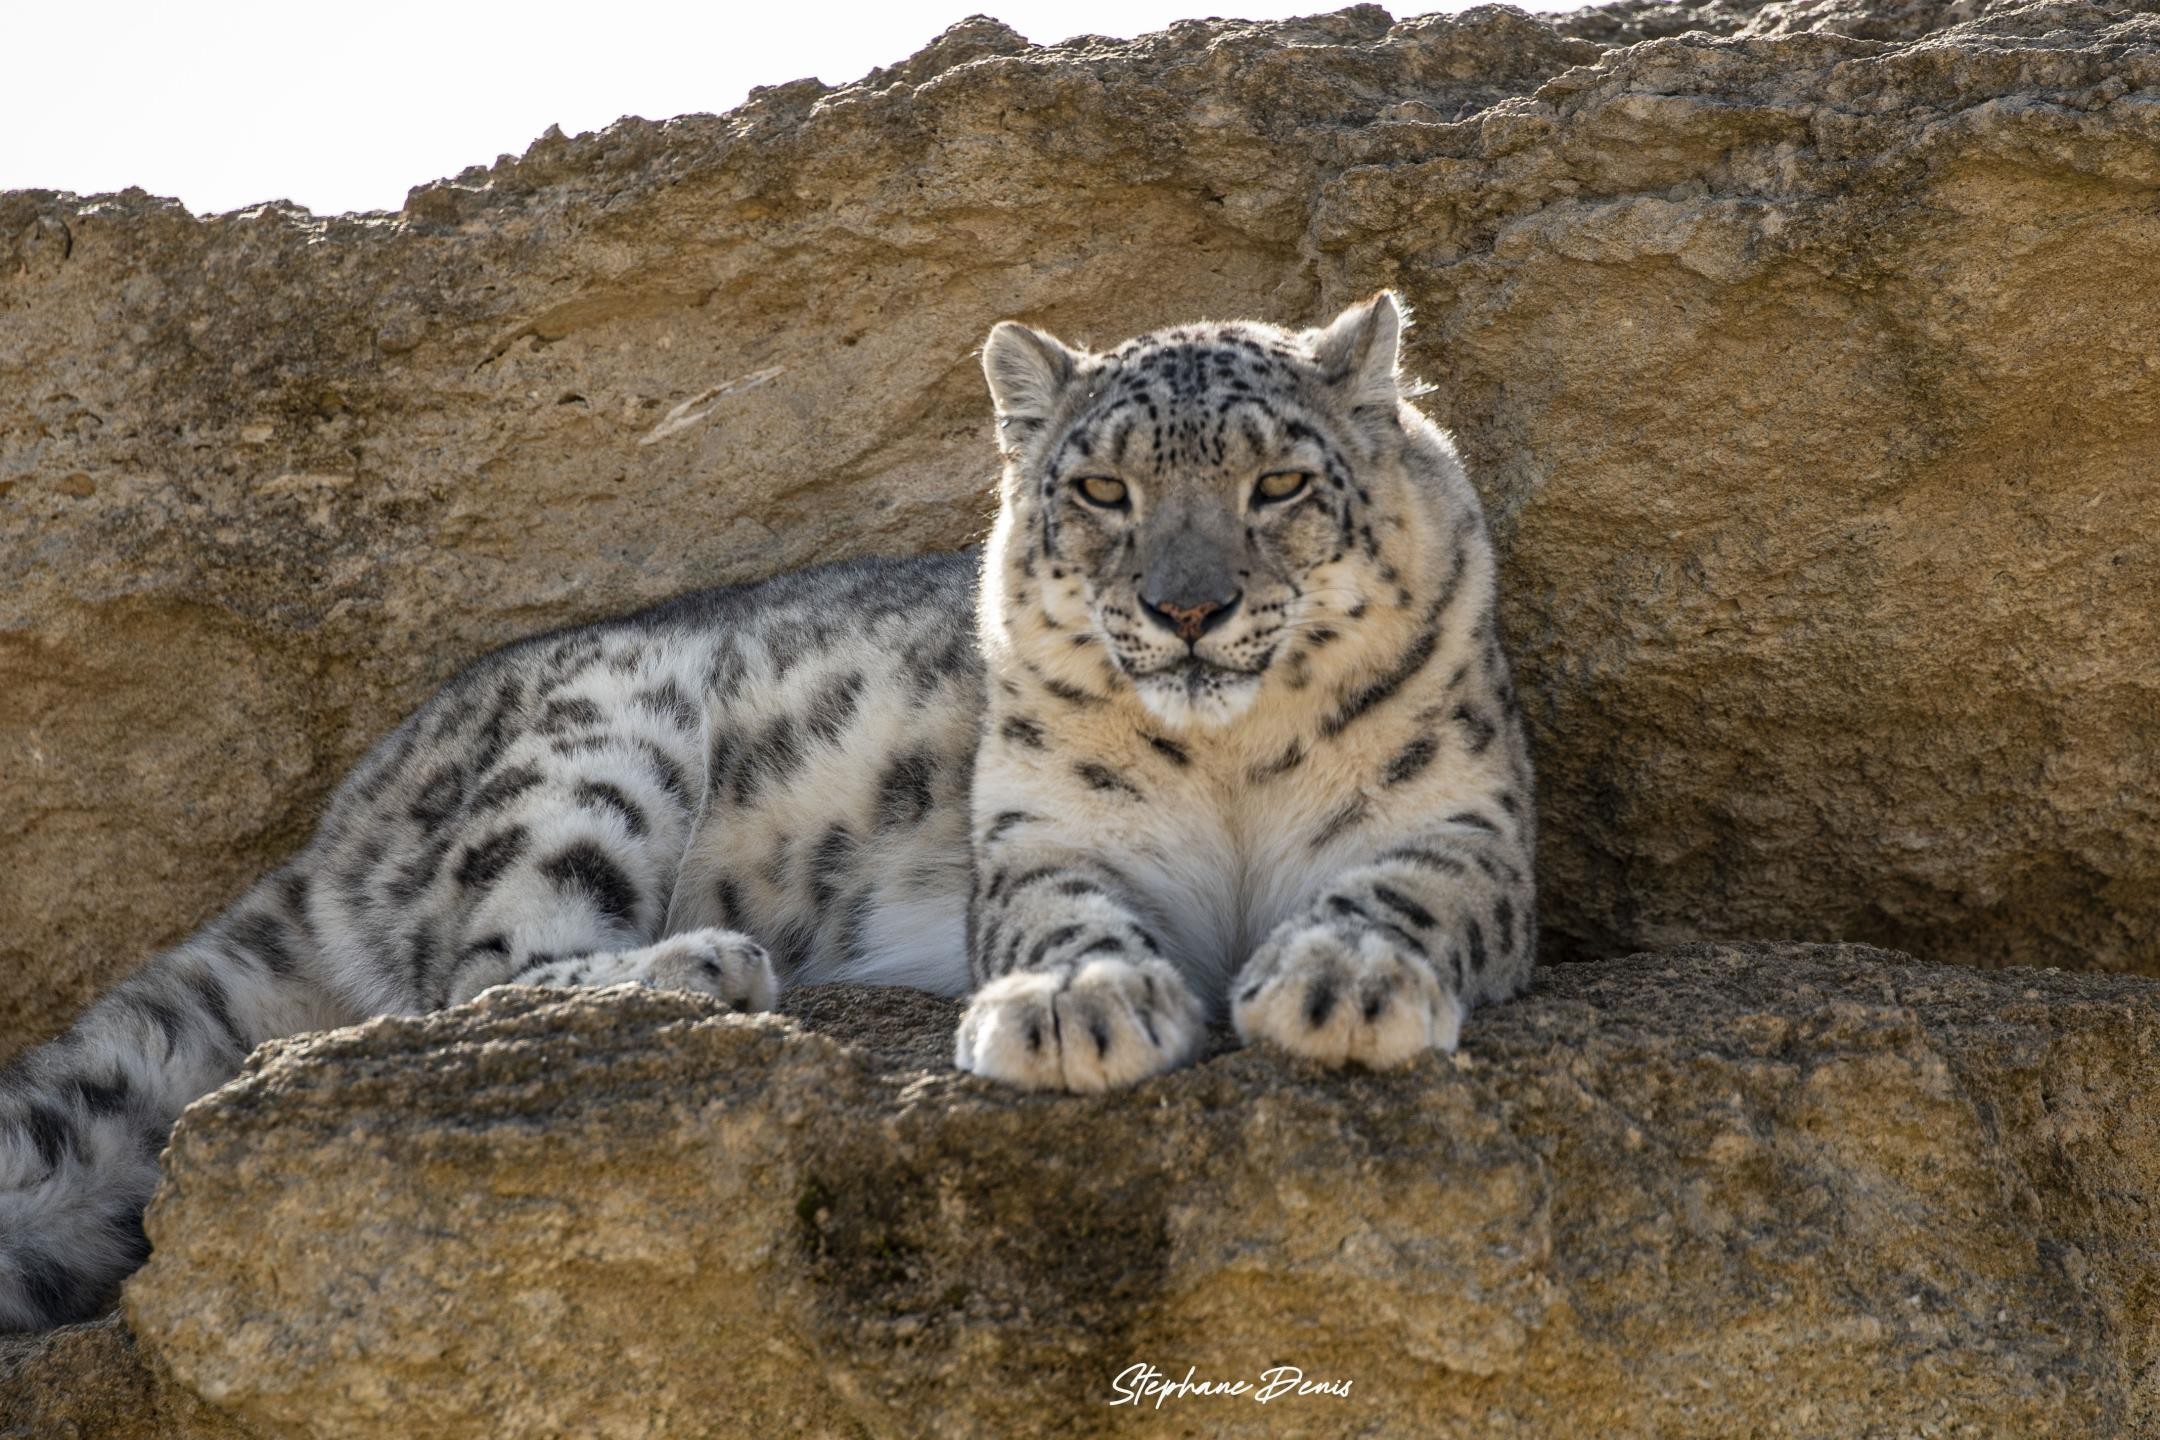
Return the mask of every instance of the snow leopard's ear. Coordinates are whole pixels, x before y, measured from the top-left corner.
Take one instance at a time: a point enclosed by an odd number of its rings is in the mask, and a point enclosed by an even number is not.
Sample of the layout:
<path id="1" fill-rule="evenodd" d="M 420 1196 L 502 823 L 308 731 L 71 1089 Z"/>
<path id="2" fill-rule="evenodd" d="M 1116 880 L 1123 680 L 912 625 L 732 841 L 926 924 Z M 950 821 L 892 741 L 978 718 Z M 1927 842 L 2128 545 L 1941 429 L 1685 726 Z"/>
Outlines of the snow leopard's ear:
<path id="1" fill-rule="evenodd" d="M 1023 438 L 1050 419 L 1064 391 L 1077 373 L 1081 355 L 1054 337 L 1008 320 L 993 327 L 983 349 L 983 365 L 1002 433 L 1010 438 Z"/>
<path id="2" fill-rule="evenodd" d="M 1347 309 L 1325 327 L 1308 333 L 1322 377 L 1339 394 L 1348 410 L 1381 405 L 1390 413 L 1403 394 L 1398 374 L 1402 334 L 1409 321 L 1407 308 L 1396 291 L 1384 290 Z"/>

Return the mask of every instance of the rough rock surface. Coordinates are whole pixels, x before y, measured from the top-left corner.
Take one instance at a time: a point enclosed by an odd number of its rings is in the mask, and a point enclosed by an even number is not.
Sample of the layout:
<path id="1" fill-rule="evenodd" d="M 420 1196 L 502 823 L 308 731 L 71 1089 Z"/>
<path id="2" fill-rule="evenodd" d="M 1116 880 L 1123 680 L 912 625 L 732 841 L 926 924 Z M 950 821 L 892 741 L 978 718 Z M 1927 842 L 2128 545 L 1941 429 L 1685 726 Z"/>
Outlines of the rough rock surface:
<path id="1" fill-rule="evenodd" d="M 727 116 L 619 124 L 415 190 L 401 213 L 320 218 L 279 204 L 205 219 L 143 194 L 0 196 L 0 814 L 0 1044 L 50 1034 L 91 990 L 198 922 L 301 837 L 316 802 L 363 747 L 465 659 L 516 634 L 823 557 L 964 543 L 983 528 L 991 450 L 973 349 L 992 320 L 1016 315 L 1097 341 L 1204 311 L 1304 321 L 1383 283 L 1402 287 L 1422 315 L 1411 349 L 1489 498 L 1503 547 L 1505 607 L 1541 758 L 1547 936 L 1561 957 L 1748 933 L 1881 941 L 1946 959 L 2160 970 L 2160 487 L 2160 391 L 2150 337 L 2160 331 L 2160 19 L 2151 5 L 1707 0 L 1586 12 L 1550 26 L 1499 7 L 1393 23 L 1374 6 L 1288 24 L 1187 23 L 1142 39 L 1032 47 L 994 21 L 967 21 L 909 60 L 850 86 L 779 85 Z"/>
<path id="2" fill-rule="evenodd" d="M 176 1384 L 147 1362 L 117 1314 L 97 1323 L 73 1326 L 36 1337 L 0 1337 L 0 1440 L 252 1440 L 256 1433 Z"/>
<path id="3" fill-rule="evenodd" d="M 1646 3 L 1642 0 L 1619 0 L 1569 13 L 1540 17 L 1560 32 L 1606 45 L 1630 44 L 1698 32 L 1719 36 L 1773 36 L 1815 32 L 1878 40 L 1914 40 L 1942 29 L 2016 7 L 2024 0 L 1674 0 L 1670 3 Z"/>
<path id="4" fill-rule="evenodd" d="M 1530 998 L 1477 1015 L 1463 1053 L 1388 1074 L 1332 1074 L 1237 1049 L 1110 1099 L 1022 1096 L 950 1071 L 950 1003 L 902 991 L 803 991 L 790 1019 L 733 1017 L 699 997 L 497 991 L 471 1007 L 289 1041 L 183 1118 L 149 1225 L 158 1250 L 125 1297 L 139 1343 L 186 1386 L 263 1435 L 332 1437 L 1145 1434 L 2136 1437 L 2160 1425 L 2160 1123 L 2149 1096 L 2160 1057 L 2160 983 L 2133 977 L 1923 965 L 1862 947 L 1706 946 L 1545 971 Z M 1348 1397 L 1182 1397 L 1146 1413 L 1108 1404 L 1121 1371 L 1148 1362 L 1176 1377 L 1248 1379 L 1279 1363 L 1352 1386 Z"/>

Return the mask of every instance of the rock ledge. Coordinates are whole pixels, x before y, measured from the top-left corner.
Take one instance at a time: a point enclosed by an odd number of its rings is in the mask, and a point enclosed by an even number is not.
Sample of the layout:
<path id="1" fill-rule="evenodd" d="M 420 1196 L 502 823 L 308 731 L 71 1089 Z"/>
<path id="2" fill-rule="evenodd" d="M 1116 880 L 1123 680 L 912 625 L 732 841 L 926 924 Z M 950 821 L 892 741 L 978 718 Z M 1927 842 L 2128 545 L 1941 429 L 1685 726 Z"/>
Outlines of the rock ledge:
<path id="1" fill-rule="evenodd" d="M 1883 1435 L 2132 1436 L 2160 1421 L 2160 1113 L 2160 984 L 2135 978 L 1933 967 L 1862 947 L 1706 946 L 1545 971 L 1529 998 L 1476 1015 L 1463 1054 L 1388 1074 L 1332 1074 L 1237 1049 L 1109 1099 L 1016 1096 L 952 1072 L 944 1059 L 953 1005 L 911 992 L 835 988 L 798 993 L 785 1017 L 735 1018 L 698 999 L 641 992 L 493 994 L 474 1006 L 269 1046 L 245 1075 L 183 1118 L 150 1223 L 157 1254 L 126 1292 L 134 1334 L 182 1386 L 261 1434 L 328 1437 L 755 1434 L 981 1435 L 1122 1433 L 1169 1420 L 1106 1403 L 1129 1365 L 1244 1379 L 1280 1363 L 1353 1384 L 1351 1397 L 1179 1398 L 1164 1409 L 1190 1433 L 1693 1436 Z M 95 1330 L 46 1342 L 110 1358 L 126 1337 Z"/>

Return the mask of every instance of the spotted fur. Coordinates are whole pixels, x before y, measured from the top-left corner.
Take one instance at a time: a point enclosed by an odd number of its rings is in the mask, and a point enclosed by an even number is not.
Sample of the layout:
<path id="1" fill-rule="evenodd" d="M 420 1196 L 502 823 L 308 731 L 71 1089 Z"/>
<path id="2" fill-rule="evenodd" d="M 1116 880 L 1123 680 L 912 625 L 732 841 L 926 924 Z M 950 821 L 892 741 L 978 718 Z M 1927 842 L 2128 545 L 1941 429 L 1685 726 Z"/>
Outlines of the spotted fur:
<path id="1" fill-rule="evenodd" d="M 476 663 L 379 744 L 342 784 L 307 847 L 218 918 L 99 1000 L 69 1033 L 0 1074 L 0 1328 L 34 1328 L 95 1313 L 147 1250 L 139 1221 L 174 1117 L 271 1036 L 460 1002 L 495 984 L 645 984 L 710 993 L 743 1011 L 771 1007 L 782 983 L 857 979 L 973 994 L 955 1042 L 959 1066 L 1016 1085 L 1086 1091 L 1134 1082 L 1189 1057 L 1209 1016 L 1227 1011 L 1244 1037 L 1324 1061 L 1388 1064 L 1455 1043 L 1463 1006 L 1518 989 L 1535 950 L 1529 767 L 1493 619 L 1493 564 L 1478 507 L 1445 437 L 1404 400 L 1395 369 L 1401 310 L 1385 295 L 1312 332 L 1236 323 L 1162 331 L 1098 355 L 1004 324 L 984 351 L 1006 460 L 998 523 L 985 552 L 839 565 L 687 597 L 636 616 L 526 641 Z"/>
<path id="2" fill-rule="evenodd" d="M 994 331 L 985 355 L 1007 457 L 998 520 L 986 553 L 979 632 L 993 682 L 974 777 L 973 997 L 956 1045 L 962 1067 L 1027 1086 L 1099 1090 L 1178 1064 L 1196 1044 L 1202 1019 L 1226 1006 L 1242 1037 L 1323 1061 L 1389 1065 L 1456 1042 L 1465 1005 L 1515 993 L 1535 952 L 1530 767 L 1494 616 L 1494 562 L 1479 506 L 1446 437 L 1407 401 L 1398 373 L 1401 307 L 1387 294 L 1312 332 L 1245 324 L 1191 326 L 1142 337 L 1098 356 L 1010 324 Z"/>

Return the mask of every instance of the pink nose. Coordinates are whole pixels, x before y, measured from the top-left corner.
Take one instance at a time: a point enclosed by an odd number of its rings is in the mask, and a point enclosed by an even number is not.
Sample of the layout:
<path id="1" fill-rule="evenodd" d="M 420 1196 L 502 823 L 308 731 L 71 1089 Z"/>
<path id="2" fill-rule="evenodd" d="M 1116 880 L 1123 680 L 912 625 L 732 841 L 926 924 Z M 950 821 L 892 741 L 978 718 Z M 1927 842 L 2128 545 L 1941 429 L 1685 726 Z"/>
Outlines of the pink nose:
<path id="1" fill-rule="evenodd" d="M 1147 608 L 1172 627 L 1180 637 L 1190 642 L 1197 640 L 1232 610 L 1241 596 L 1234 596 L 1227 602 L 1204 601 L 1190 606 L 1143 601 Z"/>

